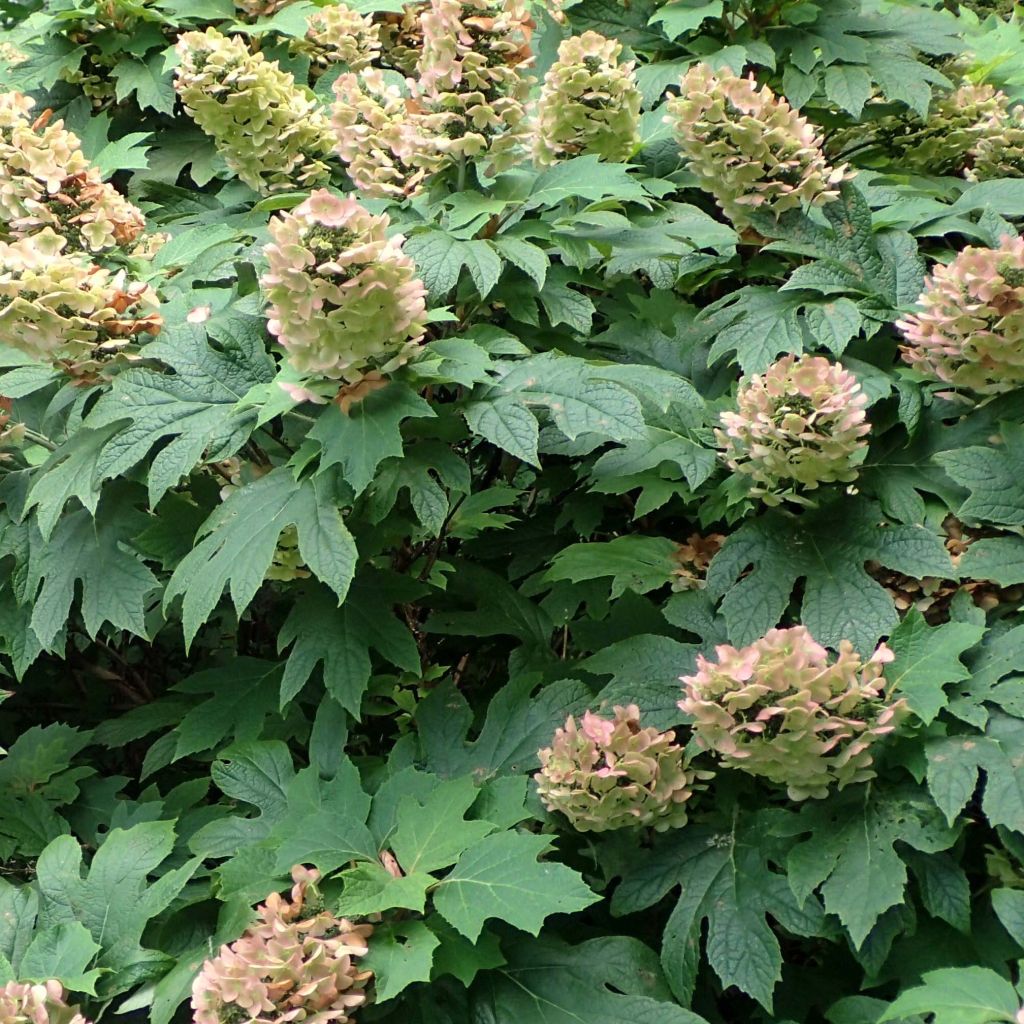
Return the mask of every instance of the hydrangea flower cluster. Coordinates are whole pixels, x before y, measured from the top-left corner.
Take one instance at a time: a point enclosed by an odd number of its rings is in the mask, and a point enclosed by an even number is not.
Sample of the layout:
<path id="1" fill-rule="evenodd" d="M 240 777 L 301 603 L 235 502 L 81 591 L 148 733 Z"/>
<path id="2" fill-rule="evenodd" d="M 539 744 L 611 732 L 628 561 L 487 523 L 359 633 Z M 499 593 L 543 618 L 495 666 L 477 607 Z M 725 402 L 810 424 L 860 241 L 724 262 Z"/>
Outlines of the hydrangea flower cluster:
<path id="1" fill-rule="evenodd" d="M 242 37 L 227 38 L 212 27 L 203 32 L 187 32 L 180 37 L 176 47 L 180 60 L 174 85 L 188 113 L 205 133 L 211 136 L 228 165 L 246 185 L 261 192 L 325 182 L 330 172 L 323 159 L 331 148 L 330 126 L 310 93 L 297 85 L 293 77 L 259 52 L 251 53 Z"/>
<path id="2" fill-rule="evenodd" d="M 380 28 L 369 15 L 362 15 L 342 3 L 335 3 L 319 9 L 309 16 L 306 38 L 298 50 L 308 53 L 312 59 L 314 72 L 336 63 L 344 64 L 349 70 L 356 71 L 368 66 L 379 54 L 381 49 Z"/>
<path id="3" fill-rule="evenodd" d="M 127 280 L 124 270 L 113 273 L 82 258 L 63 254 L 67 241 L 47 227 L 39 233 L 10 243 L 0 242 L 0 334 L 8 344 L 43 362 L 79 362 L 83 357 L 96 358 L 120 348 L 142 333 L 157 334 L 161 326 L 156 295 L 148 285 Z"/>
<path id="4" fill-rule="evenodd" d="M 640 726 L 640 711 L 636 705 L 614 707 L 614 717 L 610 720 L 587 710 L 579 724 L 569 715 L 564 728 L 556 730 L 551 747 L 538 751 L 542 767 L 535 777 L 540 797 L 549 810 L 563 813 L 578 832 L 597 832 L 627 827 L 650 825 L 660 832 L 687 822 L 687 803 L 698 781 L 711 775 L 689 768 L 683 750 L 672 742 L 671 735 Z"/>
<path id="5" fill-rule="evenodd" d="M 424 333 L 426 288 L 416 275 L 414 263 L 402 250 L 402 236 L 387 237 L 388 217 L 368 214 L 354 198 L 338 198 L 325 190 L 317 190 L 297 208 L 272 220 L 269 227 L 273 242 L 264 249 L 270 266 L 262 281 L 270 304 L 268 329 L 287 351 L 289 361 L 301 373 L 354 382 L 370 369 L 386 373 L 407 362 Z"/>
<path id="6" fill-rule="evenodd" d="M 365 1001 L 365 986 L 372 972 L 359 969 L 355 961 L 366 954 L 372 925 L 355 925 L 324 910 L 315 883 L 320 873 L 297 866 L 292 871 L 293 885 L 290 902 L 274 892 L 258 910 L 258 919 L 239 940 L 222 946 L 216 957 L 205 962 L 192 987 L 192 1004 L 195 1024 L 237 1024 L 244 1021 L 266 1024 L 307 1021 L 313 1024 L 345 1024 L 353 1019 L 349 1013 Z"/>
<path id="7" fill-rule="evenodd" d="M 49 112 L 33 118 L 34 100 L 17 92 L 0 93 L 0 238 L 22 238 L 49 226 L 65 237 L 72 246 L 98 252 L 117 245 L 128 246 L 141 235 L 145 227 L 144 215 L 112 186 L 102 181 L 98 172 L 90 166 L 81 150 L 79 138 L 65 128 L 61 120 L 49 124 Z"/>
<path id="8" fill-rule="evenodd" d="M 429 6 L 429 0 L 420 0 L 420 2 L 405 3 L 401 12 L 380 12 L 374 18 L 379 27 L 382 46 L 381 65 L 405 75 L 413 75 L 422 50 L 423 34 L 421 20 L 422 14 Z"/>
<path id="9" fill-rule="evenodd" d="M 716 429 L 716 439 L 729 468 L 751 479 L 751 494 L 775 506 L 786 499 L 808 505 L 804 492 L 816 489 L 821 484 L 854 480 L 867 449 L 866 435 L 871 429 L 864 416 L 867 399 L 855 377 L 848 371 L 824 357 L 786 355 L 771 366 L 763 375 L 755 375 L 742 383 L 737 395 L 737 412 L 722 412 L 720 419 L 723 429 Z"/>
<path id="10" fill-rule="evenodd" d="M 67 1006 L 62 985 L 55 979 L 38 984 L 21 983 L 13 981 L 0 987 L 0 1024 L 88 1024 L 77 1007 Z"/>
<path id="11" fill-rule="evenodd" d="M 534 159 L 540 165 L 552 164 L 559 159 L 590 153 L 609 161 L 620 162 L 629 159 L 639 142 L 639 119 L 641 96 L 633 72 L 634 62 L 618 63 L 622 45 L 592 30 L 561 42 L 557 60 L 546 74 L 539 100 L 534 140 Z"/>
<path id="12" fill-rule="evenodd" d="M 723 764 L 785 786 L 792 800 L 826 797 L 831 786 L 843 787 L 872 778 L 872 744 L 893 731 L 908 712 L 905 701 L 887 695 L 883 669 L 895 656 L 884 643 L 864 663 L 848 641 L 841 641 L 837 659 L 830 664 L 827 650 L 815 641 L 804 626 L 773 630 L 746 648 L 718 645 L 714 662 L 698 655 L 696 674 L 682 677 L 685 694 L 678 707 L 693 719 L 694 736 L 701 747 L 715 752 Z"/>
<path id="13" fill-rule="evenodd" d="M 987 396 L 1014 389 L 1024 383 L 1024 238 L 1004 236 L 996 249 L 968 246 L 949 264 L 936 266 L 917 302 L 922 311 L 910 314 L 896 324 L 907 340 L 902 350 L 904 360 L 929 378 Z"/>
<path id="14" fill-rule="evenodd" d="M 492 172 L 507 167 L 527 133 L 525 105 L 532 79 L 523 73 L 532 59 L 528 45 L 532 24 L 520 0 L 493 3 L 489 0 L 432 0 L 415 15 L 410 8 L 398 23 L 386 21 L 380 25 L 385 43 L 382 61 L 406 71 L 414 52 L 416 58 L 403 87 L 386 79 L 379 68 L 367 68 L 363 73 L 342 75 L 336 82 L 332 120 L 338 152 L 358 188 L 373 197 L 399 197 L 417 193 L 428 176 L 462 159 L 488 153 Z"/>
<path id="15" fill-rule="evenodd" d="M 815 127 L 766 86 L 759 89 L 753 75 L 746 79 L 725 70 L 715 71 L 703 63 L 691 67 L 680 81 L 680 95 L 667 101 L 667 121 L 673 128 L 679 145 L 701 185 L 714 195 L 718 204 L 737 228 L 748 225 L 750 212 L 760 209 L 776 216 L 790 209 L 822 205 L 838 197 L 838 185 L 849 175 L 845 167 L 831 167 L 822 152 L 822 140 Z"/>

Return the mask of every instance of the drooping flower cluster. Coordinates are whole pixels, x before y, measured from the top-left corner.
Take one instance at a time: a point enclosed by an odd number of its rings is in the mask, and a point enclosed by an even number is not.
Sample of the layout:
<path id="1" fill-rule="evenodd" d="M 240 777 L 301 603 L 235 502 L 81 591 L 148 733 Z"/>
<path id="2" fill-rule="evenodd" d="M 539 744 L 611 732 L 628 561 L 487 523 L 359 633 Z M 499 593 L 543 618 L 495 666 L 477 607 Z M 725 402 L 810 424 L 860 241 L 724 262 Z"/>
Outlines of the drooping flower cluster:
<path id="1" fill-rule="evenodd" d="M 827 483 L 853 481 L 868 447 L 864 436 L 870 431 L 864 411 L 867 400 L 853 374 L 824 357 L 786 355 L 771 366 L 763 375 L 755 375 L 741 384 L 737 396 L 737 412 L 722 412 L 716 439 L 729 468 L 751 479 L 751 494 L 773 506 L 786 499 L 807 504 L 805 493 Z"/>
<path id="2" fill-rule="evenodd" d="M 206 961 L 192 987 L 192 1004 L 195 1024 L 239 1024 L 248 1020 L 257 1024 L 282 1024 L 305 1021 L 311 1024 L 344 1024 L 352 1020 L 351 1011 L 365 1002 L 365 987 L 372 973 L 358 968 L 356 960 L 366 954 L 373 926 L 366 924 L 355 925 L 324 910 L 315 882 L 320 875 L 314 870 L 297 867 L 292 870 L 293 885 L 290 902 L 274 892 L 258 910 L 258 919 L 239 940 L 222 946 L 215 958 Z"/>
<path id="3" fill-rule="evenodd" d="M 844 167 L 833 167 L 826 161 L 817 129 L 766 86 L 759 88 L 753 75 L 746 79 L 724 70 L 715 71 L 703 63 L 691 67 L 680 81 L 680 95 L 667 102 L 667 118 L 691 170 L 737 228 L 748 225 L 750 213 L 758 209 L 776 215 L 795 208 L 822 205 L 836 198 L 838 186 L 848 174 Z"/>
<path id="4" fill-rule="evenodd" d="M 157 334 L 161 326 L 156 297 L 149 285 L 128 281 L 124 270 L 115 273 L 95 265 L 84 258 L 64 254 L 66 240 L 47 227 L 37 234 L 9 243 L 0 242 L 0 335 L 5 343 L 43 362 L 78 362 L 85 358 L 99 358 L 121 347 L 140 334 Z"/>
<path id="5" fill-rule="evenodd" d="M 368 371 L 390 372 L 407 361 L 424 334 L 425 288 L 411 259 L 402 250 L 402 236 L 387 237 L 388 217 L 368 214 L 354 198 L 338 198 L 325 190 L 317 190 L 293 211 L 271 220 L 269 230 L 274 241 L 264 249 L 270 268 L 261 281 L 271 304 L 268 328 L 287 351 L 289 362 L 301 373 L 354 382 Z"/>
<path id="6" fill-rule="evenodd" d="M 815 641 L 804 626 L 772 630 L 761 639 L 743 649 L 718 645 L 714 662 L 698 655 L 696 674 L 682 677 L 685 695 L 678 707 L 693 719 L 692 728 L 698 745 L 715 753 L 724 765 L 786 786 L 790 799 L 824 798 L 833 784 L 841 788 L 872 778 L 872 744 L 893 731 L 907 713 L 905 701 L 887 694 L 884 667 L 894 656 L 883 643 L 865 663 L 846 640 L 841 642 L 837 659 L 830 664 L 827 650 Z"/>
<path id="7" fill-rule="evenodd" d="M 981 394 L 995 394 L 1021 386 L 1024 381 L 1024 238 L 1004 236 L 996 249 L 968 246 L 949 264 L 936 266 L 917 302 L 922 311 L 912 313 L 897 323 L 907 342 L 901 349 L 905 361 L 932 379 Z"/>
<path id="8" fill-rule="evenodd" d="M 67 1005 L 63 986 L 57 980 L 50 980 L 43 983 L 32 984 L 13 981 L 0 987 L 0 1024 L 88 1024 L 78 1008 Z"/>
<path id="9" fill-rule="evenodd" d="M 357 187 L 370 196 L 399 197 L 418 192 L 428 176 L 459 161 L 487 153 L 491 172 L 506 168 L 527 136 L 525 104 L 532 79 L 524 73 L 533 59 L 528 46 L 532 24 L 520 0 L 433 0 L 428 4 L 408 9 L 399 21 L 380 22 L 383 49 L 381 63 L 411 74 L 402 85 L 385 77 L 380 68 L 368 67 L 360 74 L 344 74 L 336 82 L 332 118 L 337 150 Z"/>
<path id="10" fill-rule="evenodd" d="M 313 72 L 321 71 L 331 64 L 343 63 L 350 71 L 357 71 L 369 65 L 379 54 L 381 49 L 380 28 L 369 15 L 362 15 L 342 3 L 335 3 L 319 9 L 309 16 L 306 38 L 298 48 L 300 52 L 308 53 L 313 63 Z"/>
<path id="11" fill-rule="evenodd" d="M 711 776 L 688 767 L 683 750 L 672 742 L 671 735 L 640 726 L 640 712 L 638 706 L 615 707 L 612 720 L 587 711 L 579 724 L 569 715 L 564 728 L 556 730 L 551 747 L 538 751 L 542 767 L 535 777 L 540 797 L 548 809 L 564 814 L 576 830 L 597 832 L 633 826 L 652 825 L 658 832 L 683 825 L 687 819 L 687 802 L 693 794 L 697 781 Z"/>
<path id="12" fill-rule="evenodd" d="M 534 139 L 534 159 L 541 165 L 551 164 L 559 159 L 591 153 L 609 161 L 620 162 L 629 159 L 639 142 L 639 117 L 641 97 L 633 72 L 634 62 L 618 63 L 622 45 L 592 30 L 563 41 L 559 46 L 558 59 L 546 74 L 539 100 Z"/>
<path id="13" fill-rule="evenodd" d="M 0 239 L 23 238 L 49 226 L 66 238 L 72 247 L 98 251 L 133 243 L 145 229 L 144 215 L 112 186 L 102 181 L 98 172 L 90 166 L 81 150 L 79 138 L 64 127 L 63 121 L 49 122 L 49 112 L 33 118 L 34 100 L 17 92 L 0 93 Z"/>
<path id="14" fill-rule="evenodd" d="M 176 47 L 180 60 L 174 85 L 188 113 L 205 133 L 211 136 L 228 165 L 246 185 L 260 192 L 312 185 L 326 180 L 330 171 L 322 159 L 331 148 L 330 125 L 311 94 L 260 52 L 251 53 L 242 37 L 227 38 L 212 27 L 203 32 L 187 32 L 180 37 Z"/>

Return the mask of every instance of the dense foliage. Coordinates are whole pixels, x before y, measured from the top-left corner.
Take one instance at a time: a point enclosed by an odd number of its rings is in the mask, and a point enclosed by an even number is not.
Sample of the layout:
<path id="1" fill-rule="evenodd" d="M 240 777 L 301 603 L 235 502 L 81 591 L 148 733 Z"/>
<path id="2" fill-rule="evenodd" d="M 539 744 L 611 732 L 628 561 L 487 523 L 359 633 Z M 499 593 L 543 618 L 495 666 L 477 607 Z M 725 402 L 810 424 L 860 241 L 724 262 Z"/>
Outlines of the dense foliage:
<path id="1" fill-rule="evenodd" d="M 363 0 L 0 0 L 0 660 L 0 1024 L 80 1024 L 96 1020 L 438 1024 L 833 1024 L 1024 1021 L 1024 140 L 1024 23 L 1000 0 Z"/>

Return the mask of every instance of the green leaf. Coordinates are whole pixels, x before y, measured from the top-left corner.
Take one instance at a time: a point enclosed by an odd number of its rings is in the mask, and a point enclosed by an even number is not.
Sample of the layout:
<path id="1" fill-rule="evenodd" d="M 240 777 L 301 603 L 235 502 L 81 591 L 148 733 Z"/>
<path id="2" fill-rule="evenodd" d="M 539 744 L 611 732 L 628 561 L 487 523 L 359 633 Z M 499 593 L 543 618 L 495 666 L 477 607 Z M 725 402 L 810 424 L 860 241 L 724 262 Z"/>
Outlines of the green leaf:
<path id="1" fill-rule="evenodd" d="M 960 559 L 959 568 L 963 578 L 975 580 L 990 580 L 1003 587 L 1008 587 L 1024 582 L 1024 538 L 1016 536 L 982 538 L 974 541 Z"/>
<path id="2" fill-rule="evenodd" d="M 889 525 L 874 504 L 849 498 L 842 504 L 804 513 L 796 518 L 773 511 L 749 521 L 730 535 L 710 566 L 707 589 L 715 596 L 723 596 L 721 607 L 734 643 L 748 644 L 778 624 L 800 579 L 805 580 L 800 617 L 817 640 L 835 649 L 843 639 L 850 639 L 862 654 L 868 654 L 882 635 L 890 632 L 898 620 L 891 596 L 864 569 L 869 560 L 917 578 L 931 575 L 946 579 L 956 574 L 942 543 L 934 534 L 918 524 Z"/>
<path id="3" fill-rule="evenodd" d="M 84 925 L 77 921 L 59 923 L 37 932 L 18 965 L 18 974 L 21 979 L 42 982 L 52 979 L 59 980 L 65 987 L 74 991 L 96 995 L 95 985 L 102 972 L 98 969 L 87 970 L 89 964 L 93 962 L 101 948 Z"/>
<path id="4" fill-rule="evenodd" d="M 539 466 L 538 444 L 539 440 L 539 426 L 535 415 L 513 396 L 497 396 L 493 400 L 472 402 L 463 409 L 467 423 L 472 431 L 513 456 L 531 465 Z"/>
<path id="5" fill-rule="evenodd" d="M 158 586 L 158 580 L 131 548 L 130 541 L 140 528 L 138 513 L 126 504 L 117 505 L 117 491 L 104 498 L 95 520 L 85 509 L 64 516 L 47 544 L 40 540 L 33 543 L 27 578 L 28 593 L 33 596 L 31 628 L 44 646 L 49 646 L 67 622 L 77 586 L 81 593 L 81 612 L 87 632 L 94 637 L 105 623 L 141 636 L 147 636 L 145 613 L 148 600 Z M 116 508 L 116 516 L 107 511 Z"/>
<path id="6" fill-rule="evenodd" d="M 434 954 L 431 981 L 447 974 L 455 977 L 467 988 L 480 972 L 505 965 L 506 961 L 496 936 L 485 931 L 476 942 L 472 943 L 453 928 L 437 914 L 432 914 L 427 921 L 428 926 L 442 942 Z"/>
<path id="7" fill-rule="evenodd" d="M 688 32 L 699 28 L 706 19 L 721 17 L 723 9 L 722 0 L 675 0 L 659 9 L 650 19 L 650 24 L 662 23 L 667 38 L 676 39 Z"/>
<path id="8" fill-rule="evenodd" d="M 785 828 L 787 834 L 809 833 L 810 837 L 793 848 L 785 860 L 791 888 L 800 901 L 820 886 L 826 911 L 837 915 L 847 929 L 855 948 L 859 949 L 882 913 L 903 901 L 907 877 L 906 866 L 894 848 L 897 841 L 929 855 L 949 848 L 955 840 L 957 832 L 947 829 L 932 802 L 916 789 L 883 789 L 869 785 L 856 787 L 828 801 L 803 808 Z"/>
<path id="9" fill-rule="evenodd" d="M 361 961 L 361 965 L 374 973 L 374 987 L 377 1000 L 382 1003 L 392 999 L 414 982 L 430 981 L 434 952 L 441 942 L 423 921 L 389 922 L 374 929 L 373 940 L 368 953 Z"/>
<path id="10" fill-rule="evenodd" d="M 627 936 L 604 936 L 573 946 L 551 936 L 532 942 L 508 941 L 508 966 L 487 972 L 473 991 L 478 1005 L 492 1024 L 520 1024 L 527 1021 L 549 1024 L 622 1024 L 625 1020 L 641 1024 L 705 1024 L 704 1019 L 672 1001 L 654 953 L 638 940 Z"/>
<path id="11" fill-rule="evenodd" d="M 393 382 L 386 387 L 370 393 L 346 414 L 333 402 L 318 415 L 316 423 L 306 435 L 321 445 L 320 472 L 336 465 L 341 465 L 343 477 L 358 497 L 369 485 L 379 464 L 386 458 L 402 455 L 403 447 L 400 426 L 404 419 L 433 417 L 435 413 L 426 402 L 407 387 Z"/>
<path id="12" fill-rule="evenodd" d="M 611 577 L 611 598 L 615 599 L 627 590 L 642 594 L 663 587 L 672 580 L 679 565 L 677 558 L 678 544 L 667 538 L 635 536 L 625 536 L 606 542 L 571 544 L 556 555 L 544 577 L 548 581 L 568 580 L 574 583 L 595 579 Z"/>
<path id="13" fill-rule="evenodd" d="M 768 287 L 747 287 L 730 296 L 722 311 L 712 306 L 715 315 L 704 314 L 708 321 L 717 326 L 717 335 L 709 354 L 711 361 L 733 352 L 744 374 L 762 372 L 782 353 L 802 353 L 805 343 L 805 330 L 798 313 L 804 299 Z"/>
<path id="14" fill-rule="evenodd" d="M 555 206 L 569 198 L 591 201 L 613 198 L 621 202 L 646 200 L 648 196 L 641 181 L 630 174 L 624 165 L 604 163 L 595 155 L 586 155 L 557 163 L 541 173 L 535 181 L 525 204 L 526 210 Z"/>
<path id="15" fill-rule="evenodd" d="M 1020 948 L 1024 949 L 1024 891 L 1017 889 L 1002 888 L 992 891 L 992 906 L 1000 922 Z"/>
<path id="16" fill-rule="evenodd" d="M 123 101 L 134 92 L 138 106 L 142 109 L 153 109 L 159 113 L 172 114 L 174 107 L 175 95 L 169 70 L 165 73 L 163 55 L 158 53 L 150 56 L 144 61 L 128 58 L 124 58 L 118 62 L 110 73 L 116 82 L 115 95 L 118 101 Z"/>
<path id="17" fill-rule="evenodd" d="M 177 567 L 166 588 L 164 603 L 167 608 L 176 596 L 183 596 L 182 615 L 187 647 L 191 644 L 200 626 L 206 621 L 227 585 L 236 611 L 240 614 L 253 599 L 271 564 L 281 532 L 288 526 L 296 526 L 299 554 L 312 571 L 343 600 L 353 577 L 357 554 L 354 542 L 344 523 L 333 488 L 324 476 L 297 482 L 287 468 L 281 467 L 230 494 L 225 502 L 212 513 L 201 528 L 199 542 Z"/>
<path id="18" fill-rule="evenodd" d="M 1024 425 L 1004 422 L 1001 426 L 1001 444 L 984 447 L 969 447 L 939 453 L 933 456 L 956 482 L 970 491 L 970 496 L 961 506 L 957 513 L 961 519 L 1008 525 L 1024 525 Z"/>
<path id="19" fill-rule="evenodd" d="M 348 916 L 363 916 L 400 908 L 423 914 L 425 906 L 427 890 L 437 882 L 431 875 L 419 873 L 407 874 L 397 878 L 376 862 L 363 862 L 337 876 L 344 882 L 344 890 L 338 902 L 338 913 Z"/>
<path id="20" fill-rule="evenodd" d="M 953 622 L 931 628 L 917 608 L 911 608 L 892 634 L 889 643 L 896 657 L 892 664 L 886 668 L 885 675 L 893 691 L 906 697 L 911 710 L 926 723 L 930 723 L 949 700 L 943 688 L 950 683 L 970 678 L 970 673 L 960 660 L 961 655 L 980 641 L 985 631 L 984 626 L 960 622 Z"/>
<path id="21" fill-rule="evenodd" d="M 494 826 L 486 821 L 466 821 L 463 817 L 477 798 L 478 791 L 472 777 L 466 776 L 442 782 L 424 802 L 407 795 L 398 807 L 398 825 L 391 838 L 391 847 L 405 873 L 430 872 L 453 865 L 467 848 L 494 831 Z"/>
<path id="22" fill-rule="evenodd" d="M 306 584 L 292 606 L 278 636 L 278 650 L 282 651 L 292 645 L 281 683 L 280 700 L 282 708 L 299 693 L 318 665 L 322 665 L 325 689 L 355 718 L 360 718 L 362 697 L 371 677 L 371 649 L 407 672 L 417 672 L 420 668 L 419 650 L 409 628 L 394 615 L 385 575 L 367 569 L 358 574 L 341 608 L 327 588 L 316 584 Z"/>
<path id="23" fill-rule="evenodd" d="M 926 972 L 922 977 L 923 984 L 901 994 L 879 1019 L 879 1024 L 917 1014 L 929 1014 L 934 1024 L 990 1024 L 1016 1021 L 1021 1002 L 1010 983 L 994 971 L 985 967 L 972 966 L 950 968 Z"/>
<path id="24" fill-rule="evenodd" d="M 454 868 L 439 884 L 434 895 L 434 907 L 455 928 L 473 942 L 477 941 L 486 920 L 496 918 L 537 936 L 545 919 L 552 914 L 581 910 L 600 900 L 576 872 L 561 864 L 537 861 L 537 857 L 550 846 L 549 837 L 515 832 L 504 832 L 487 836 L 465 851 Z"/>
<path id="25" fill-rule="evenodd" d="M 201 460 L 218 461 L 233 455 L 248 439 L 256 424 L 256 412 L 251 409 L 236 410 L 236 404 L 250 389 L 273 378 L 273 363 L 265 350 L 261 331 L 252 321 L 239 318 L 222 325 L 217 348 L 209 345 L 199 327 L 181 323 L 166 336 L 146 346 L 147 357 L 163 361 L 174 373 L 132 367 L 118 374 L 110 391 L 101 397 L 85 422 L 90 428 L 124 424 L 106 445 L 96 462 L 95 471 L 99 480 L 122 475 L 148 456 L 157 444 L 163 445 L 153 456 L 147 473 L 151 507 Z"/>
<path id="26" fill-rule="evenodd" d="M 825 91 L 828 99 L 856 118 L 860 117 L 863 107 L 872 94 L 872 84 L 870 74 L 862 67 L 850 64 L 835 64 L 826 68 L 824 77 Z"/>
<path id="27" fill-rule="evenodd" d="M 145 954 L 139 944 L 148 921 L 168 908 L 200 864 L 194 860 L 166 871 L 151 883 L 150 877 L 170 854 L 174 844 L 174 823 L 167 821 L 144 822 L 127 829 L 113 828 L 93 857 L 86 877 L 82 877 L 82 849 L 71 836 L 63 836 L 50 843 L 38 858 L 37 882 L 41 896 L 40 922 L 43 927 L 80 922 L 103 948 L 96 967 L 117 971 L 141 960 Z"/>

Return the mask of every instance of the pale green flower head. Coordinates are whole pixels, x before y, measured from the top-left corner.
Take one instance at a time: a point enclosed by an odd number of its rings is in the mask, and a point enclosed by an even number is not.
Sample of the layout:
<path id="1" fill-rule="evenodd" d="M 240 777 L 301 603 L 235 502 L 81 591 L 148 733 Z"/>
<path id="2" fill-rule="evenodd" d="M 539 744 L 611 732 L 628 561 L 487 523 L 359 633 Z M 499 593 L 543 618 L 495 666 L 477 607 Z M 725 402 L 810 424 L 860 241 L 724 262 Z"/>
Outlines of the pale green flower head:
<path id="1" fill-rule="evenodd" d="M 822 205 L 837 198 L 839 185 L 849 175 L 844 167 L 832 168 L 822 153 L 822 140 L 815 127 L 766 86 L 759 88 L 753 75 L 745 79 L 726 70 L 713 71 L 707 64 L 693 65 L 680 80 L 680 95 L 666 102 L 667 122 L 671 125 L 688 166 L 737 228 L 748 226 L 750 213 L 758 209 L 776 216 L 788 210 Z"/>
<path id="2" fill-rule="evenodd" d="M 786 355 L 762 373 L 741 381 L 737 396 L 737 411 L 720 414 L 721 427 L 714 432 L 727 467 L 751 480 L 751 495 L 772 506 L 786 500 L 809 505 L 806 493 L 828 483 L 854 481 L 867 449 L 865 437 L 871 430 L 864 413 L 867 399 L 855 377 L 847 370 L 824 357 Z"/>
<path id="3" fill-rule="evenodd" d="M 115 273 L 91 263 L 84 255 L 69 256 L 63 252 L 67 241 L 48 227 L 38 233 L 10 243 L 0 242 L 0 334 L 6 343 L 41 362 L 76 363 L 84 359 L 99 358 L 122 347 L 138 334 L 157 334 L 161 326 L 157 297 L 149 285 L 129 281 L 124 270 Z"/>
<path id="4" fill-rule="evenodd" d="M 949 264 L 936 266 L 917 302 L 919 310 L 896 323 L 907 343 L 901 348 L 904 360 L 928 378 L 981 395 L 994 395 L 1024 385 L 1024 238 L 1004 236 L 996 249 L 968 246 Z"/>
<path id="5" fill-rule="evenodd" d="M 309 54 L 315 66 L 321 69 L 336 63 L 344 64 L 349 71 L 357 71 L 369 65 L 379 56 L 381 49 L 380 26 L 374 22 L 372 16 L 360 14 L 343 3 L 335 3 L 319 9 L 310 15 L 305 41 L 298 49 Z"/>
<path id="6" fill-rule="evenodd" d="M 894 655 L 884 643 L 864 663 L 848 641 L 841 642 L 837 659 L 830 663 L 827 649 L 815 642 L 804 626 L 772 630 L 755 643 L 740 649 L 727 645 L 717 646 L 714 661 L 698 655 L 696 673 L 682 678 L 685 696 L 678 707 L 693 719 L 694 737 L 702 748 L 714 752 L 724 765 L 785 786 L 791 799 L 824 798 L 833 786 L 839 788 L 874 777 L 872 745 L 894 730 L 907 713 L 906 702 L 887 693 L 883 671 Z"/>
<path id="7" fill-rule="evenodd" d="M 542 767 L 535 777 L 539 795 L 549 810 L 565 815 L 577 832 L 600 831 L 650 825 L 660 832 L 687 823 L 687 804 L 698 781 L 711 775 L 689 768 L 682 748 L 673 743 L 671 735 L 640 726 L 640 710 L 635 704 L 627 707 L 615 707 L 612 720 L 587 710 L 579 724 L 571 715 L 564 726 L 556 731 L 551 746 L 538 752 Z"/>
<path id="8" fill-rule="evenodd" d="M 333 143 L 329 123 L 312 94 L 259 52 L 251 53 L 243 37 L 227 38 L 211 27 L 204 32 L 187 32 L 180 37 L 176 46 L 180 61 L 174 85 L 188 114 L 204 132 L 212 137 L 219 152 L 240 179 L 256 191 L 263 192 L 314 185 L 326 181 L 330 172 L 324 160 Z"/>
<path id="9" fill-rule="evenodd" d="M 389 373 L 409 360 L 425 332 L 425 288 L 411 259 L 402 251 L 402 236 L 387 237 L 388 217 L 371 215 L 354 198 L 340 198 L 324 190 L 316 190 L 298 207 L 273 219 L 269 227 L 273 242 L 264 249 L 270 268 L 261 280 L 270 304 L 268 328 L 286 351 L 289 362 L 302 374 L 355 383 L 370 371 Z"/>
<path id="10" fill-rule="evenodd" d="M 634 62 L 618 63 L 622 45 L 591 30 L 563 41 L 559 46 L 558 59 L 546 74 L 539 100 L 535 127 L 534 160 L 543 166 L 576 155 L 595 154 L 606 161 L 627 161 L 639 144 L 639 120 L 641 97 L 633 72 Z"/>
<path id="11" fill-rule="evenodd" d="M 372 973 L 357 967 L 357 960 L 366 955 L 373 926 L 366 924 L 355 925 L 324 910 L 315 885 L 318 872 L 297 866 L 292 872 L 294 884 L 289 902 L 274 892 L 258 910 L 257 921 L 235 942 L 223 945 L 215 957 L 205 962 L 192 987 L 193 1024 L 289 1024 L 346 1024 L 353 1019 L 351 1013 L 366 1001 L 365 987 Z"/>
<path id="12" fill-rule="evenodd" d="M 57 980 L 49 980 L 43 983 L 32 984 L 13 981 L 0 987 L 0 1024 L 88 1024 L 78 1009 L 67 1005 L 62 985 Z"/>

